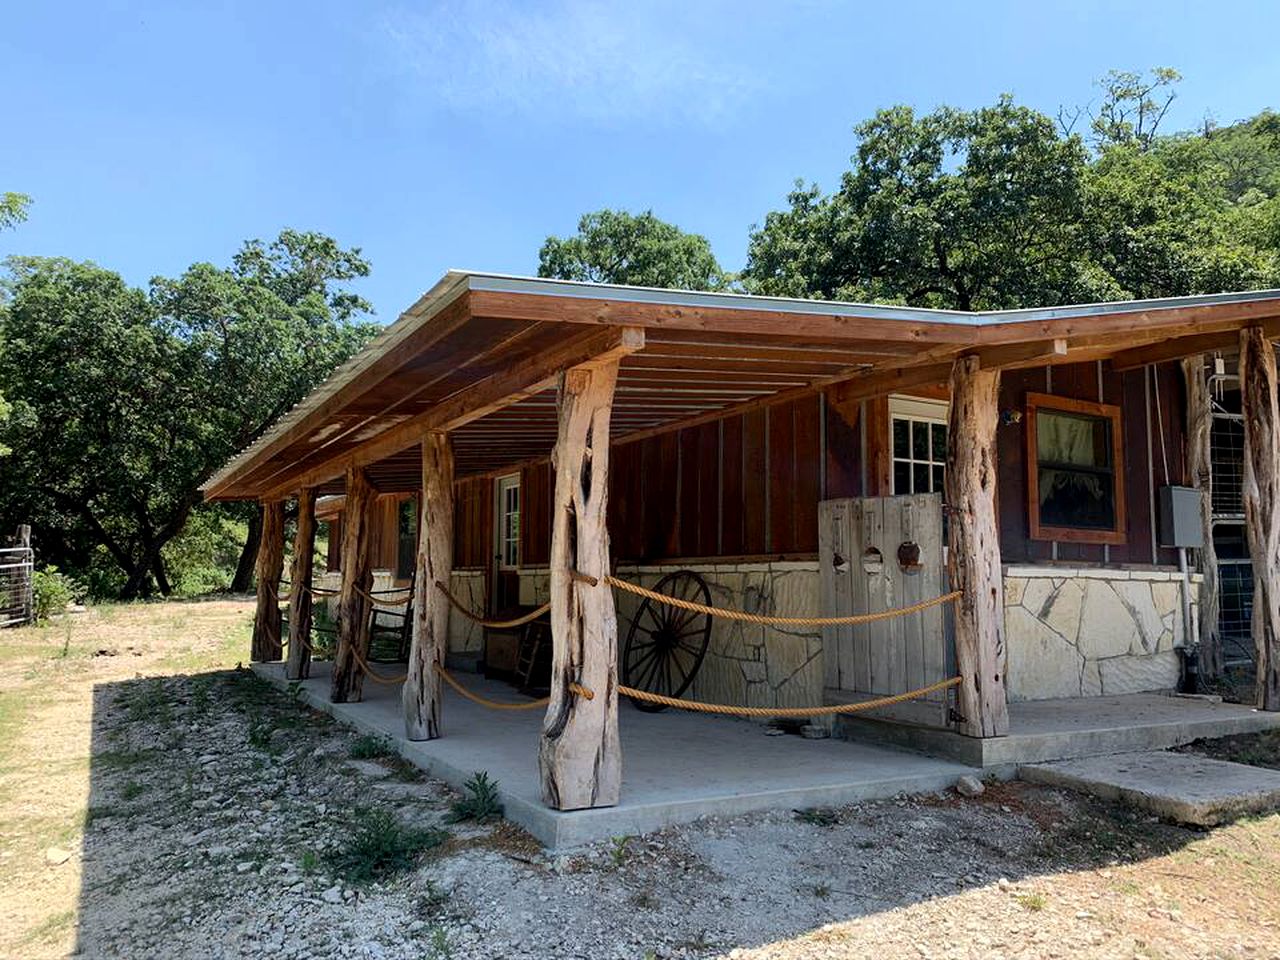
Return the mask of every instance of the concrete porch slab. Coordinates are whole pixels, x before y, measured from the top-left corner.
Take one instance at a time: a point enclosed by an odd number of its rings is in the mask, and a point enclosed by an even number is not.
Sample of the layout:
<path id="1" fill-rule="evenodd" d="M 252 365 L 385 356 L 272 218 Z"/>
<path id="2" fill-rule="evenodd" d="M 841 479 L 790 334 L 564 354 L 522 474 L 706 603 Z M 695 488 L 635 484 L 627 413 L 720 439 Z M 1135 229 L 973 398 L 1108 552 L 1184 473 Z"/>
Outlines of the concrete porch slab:
<path id="1" fill-rule="evenodd" d="M 843 734 L 858 741 L 894 744 L 982 768 L 1008 768 L 1017 765 L 1112 754 L 1167 749 L 1197 740 L 1280 728 L 1280 713 L 1266 713 L 1247 706 L 1160 694 L 1132 694 L 1119 696 L 1050 700 L 1009 704 L 1010 732 L 1006 737 L 983 739 L 965 737 L 951 731 L 852 717 L 841 721 Z"/>
<path id="2" fill-rule="evenodd" d="M 974 769 L 957 763 L 880 746 L 836 740 L 810 740 L 795 736 L 767 736 L 761 724 L 671 711 L 648 715 L 623 702 L 619 709 L 623 761 L 622 801 L 617 807 L 565 812 L 551 811 L 541 803 L 536 750 L 544 711 L 493 711 L 471 703 L 446 690 L 442 739 L 416 743 L 404 739 L 399 687 L 365 683 L 365 702 L 333 705 L 328 701 L 329 663 L 315 663 L 312 678 L 301 685 L 301 700 L 362 732 L 386 736 L 404 758 L 456 788 L 479 769 L 497 780 L 507 816 L 551 849 L 563 849 L 614 836 L 642 833 L 709 815 L 733 815 L 759 810 L 828 806 L 945 789 Z M 509 686 L 464 674 L 459 679 L 476 692 L 501 700 L 520 700 Z M 256 664 L 255 673 L 282 689 L 287 687 L 282 664 Z"/>
<path id="3" fill-rule="evenodd" d="M 1248 814 L 1280 809 L 1280 772 L 1183 753 L 1154 751 L 1021 766 L 1018 775 L 1023 780 L 1076 790 L 1105 799 L 1121 801 L 1170 820 L 1198 826 L 1213 826 Z"/>

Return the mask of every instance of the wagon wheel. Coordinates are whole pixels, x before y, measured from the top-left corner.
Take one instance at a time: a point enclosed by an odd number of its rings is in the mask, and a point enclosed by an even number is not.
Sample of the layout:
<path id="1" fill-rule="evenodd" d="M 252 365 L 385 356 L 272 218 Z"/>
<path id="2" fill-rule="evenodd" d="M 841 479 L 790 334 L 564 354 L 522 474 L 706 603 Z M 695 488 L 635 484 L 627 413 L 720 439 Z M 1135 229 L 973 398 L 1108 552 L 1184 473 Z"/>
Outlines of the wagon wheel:
<path id="1" fill-rule="evenodd" d="M 623 650 L 622 675 L 624 685 L 638 689 L 677 698 L 688 688 L 701 665 L 709 644 L 711 615 L 674 607 L 645 598 L 633 618 Z M 694 571 L 680 570 L 662 578 L 652 590 L 675 598 L 710 606 L 710 594 L 704 579 Z M 664 706 L 633 698 L 636 707 L 645 712 L 660 712 Z"/>

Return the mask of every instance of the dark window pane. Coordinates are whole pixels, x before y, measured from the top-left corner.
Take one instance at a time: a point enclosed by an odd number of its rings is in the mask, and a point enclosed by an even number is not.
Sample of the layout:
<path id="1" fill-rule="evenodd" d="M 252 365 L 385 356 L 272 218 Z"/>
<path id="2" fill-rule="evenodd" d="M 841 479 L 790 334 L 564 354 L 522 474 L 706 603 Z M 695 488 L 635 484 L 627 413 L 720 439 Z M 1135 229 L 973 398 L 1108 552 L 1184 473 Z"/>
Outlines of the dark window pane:
<path id="1" fill-rule="evenodd" d="M 906 494 L 911 492 L 910 469 L 910 464 L 902 461 L 895 461 L 894 466 L 894 494 Z"/>
<path id="2" fill-rule="evenodd" d="M 928 464 L 913 464 L 913 493 L 925 493 L 930 491 L 930 468 Z"/>
<path id="3" fill-rule="evenodd" d="M 945 467 L 941 465 L 935 465 L 932 467 L 933 477 L 933 485 L 931 491 L 939 493 L 944 492 L 945 486 Z"/>
<path id="4" fill-rule="evenodd" d="M 946 426 L 942 424 L 933 424 L 931 428 L 932 448 L 932 459 L 937 462 L 941 462 L 945 461 L 946 455 Z"/>
<path id="5" fill-rule="evenodd" d="M 911 453 L 912 459 L 921 460 L 927 460 L 929 456 L 929 424 L 917 421 L 912 421 L 912 449 Z"/>
<path id="6" fill-rule="evenodd" d="M 909 422 L 903 419 L 894 418 L 893 423 L 893 447 L 892 456 L 900 458 L 906 458 L 910 456 L 910 448 L 908 436 L 909 432 Z"/>
<path id="7" fill-rule="evenodd" d="M 1044 410 L 1038 410 L 1037 415 L 1037 456 L 1040 463 L 1061 466 L 1107 468 L 1111 467 L 1110 444 L 1111 423 L 1109 419 Z"/>
<path id="8" fill-rule="evenodd" d="M 1107 530 L 1115 528 L 1115 516 L 1112 475 L 1088 471 L 1039 467 L 1038 474 L 1040 509 L 1040 521 L 1042 525 Z"/>

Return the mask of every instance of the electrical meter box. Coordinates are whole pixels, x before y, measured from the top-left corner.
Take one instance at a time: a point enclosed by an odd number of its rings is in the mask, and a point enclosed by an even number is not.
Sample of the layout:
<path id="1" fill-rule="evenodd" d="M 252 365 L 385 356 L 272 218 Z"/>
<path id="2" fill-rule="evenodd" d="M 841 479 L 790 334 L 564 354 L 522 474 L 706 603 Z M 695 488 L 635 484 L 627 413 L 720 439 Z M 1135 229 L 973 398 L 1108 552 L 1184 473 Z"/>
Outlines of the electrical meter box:
<path id="1" fill-rule="evenodd" d="M 1198 548 L 1203 547 L 1203 529 L 1200 512 L 1201 494 L 1196 488 L 1181 486 L 1161 486 L 1158 491 L 1158 532 L 1160 545 L 1165 547 Z"/>

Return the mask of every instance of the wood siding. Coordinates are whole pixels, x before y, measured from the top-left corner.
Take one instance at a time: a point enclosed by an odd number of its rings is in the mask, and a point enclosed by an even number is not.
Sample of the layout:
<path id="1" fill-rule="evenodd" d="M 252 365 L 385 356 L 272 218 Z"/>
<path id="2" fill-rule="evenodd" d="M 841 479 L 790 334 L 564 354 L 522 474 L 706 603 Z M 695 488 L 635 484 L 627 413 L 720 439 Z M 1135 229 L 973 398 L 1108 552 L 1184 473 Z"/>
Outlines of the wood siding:
<path id="1" fill-rule="evenodd" d="M 608 523 L 615 562 L 728 557 L 815 557 L 818 549 L 818 504 L 824 499 L 890 494 L 889 406 L 885 397 L 840 406 L 816 395 L 612 447 Z M 1167 458 L 1170 483 L 1184 483 L 1184 386 L 1176 362 L 1116 373 L 1106 363 L 1088 362 L 1003 372 L 999 400 L 1001 413 L 1024 412 L 1028 392 L 1120 405 L 1125 499 L 1125 543 L 1108 545 L 1031 540 L 1027 514 L 1026 423 L 1002 423 L 997 427 L 999 520 L 1002 557 L 1005 563 L 1064 562 L 1127 564 L 1176 564 L 1176 552 L 1153 548 L 1152 509 L 1156 488 L 1165 483 L 1163 462 Z M 455 562 L 458 567 L 489 567 L 493 556 L 493 478 L 482 476 L 459 480 L 455 524 Z M 548 562 L 552 477 L 548 461 L 542 459 L 521 468 L 521 565 L 539 566 Z M 1165 435 L 1164 457 L 1156 428 L 1162 421 Z M 394 509 L 383 522 L 394 533 Z M 941 396 L 938 391 L 920 390 L 922 395 Z"/>

